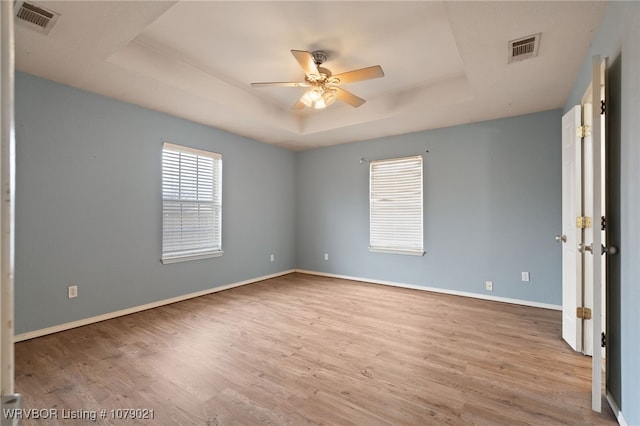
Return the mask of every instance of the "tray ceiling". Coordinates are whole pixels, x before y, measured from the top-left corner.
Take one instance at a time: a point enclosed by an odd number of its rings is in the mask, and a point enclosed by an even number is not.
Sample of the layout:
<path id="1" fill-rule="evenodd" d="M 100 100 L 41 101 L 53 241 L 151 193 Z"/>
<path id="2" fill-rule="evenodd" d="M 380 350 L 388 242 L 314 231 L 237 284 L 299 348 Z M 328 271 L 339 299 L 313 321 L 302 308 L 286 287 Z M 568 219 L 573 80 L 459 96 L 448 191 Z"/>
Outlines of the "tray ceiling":
<path id="1" fill-rule="evenodd" d="M 172 2 L 134 1 L 49 1 L 36 3 L 61 15 L 48 35 L 16 24 L 16 66 L 18 70 L 277 145 L 298 150 L 553 109 L 562 106 L 604 11 L 604 2 L 397 2 L 367 1 L 343 2 L 307 1 L 294 2 L 196 1 Z M 324 50 L 330 55 L 325 64 L 334 74 L 380 64 L 386 77 L 342 86 L 368 102 L 356 109 L 338 102 L 323 110 L 291 110 L 305 88 L 251 88 L 250 82 L 303 80 L 304 74 L 289 50 Z M 538 56 L 508 64 L 508 41 L 541 32 Z"/>

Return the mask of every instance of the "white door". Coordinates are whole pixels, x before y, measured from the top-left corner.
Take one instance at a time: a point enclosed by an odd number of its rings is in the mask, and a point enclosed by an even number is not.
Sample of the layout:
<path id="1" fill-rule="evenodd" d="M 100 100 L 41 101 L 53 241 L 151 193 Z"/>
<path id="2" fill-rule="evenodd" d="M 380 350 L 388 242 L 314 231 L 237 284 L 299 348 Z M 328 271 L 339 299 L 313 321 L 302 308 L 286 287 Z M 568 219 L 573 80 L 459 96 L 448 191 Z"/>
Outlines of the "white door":
<path id="1" fill-rule="evenodd" d="M 575 351 L 583 352 L 583 321 L 576 317 L 577 308 L 582 306 L 583 285 L 582 276 L 582 253 L 578 252 L 578 247 L 582 242 L 582 231 L 576 227 L 576 218 L 582 215 L 582 139 L 578 137 L 577 130 L 582 124 L 582 107 L 577 105 L 564 115 L 562 121 L 563 132 L 562 137 L 562 234 L 555 238 L 562 243 L 563 273 L 562 277 L 563 287 L 563 297 L 562 334 L 563 338 Z"/>
<path id="2" fill-rule="evenodd" d="M 556 240 L 562 243 L 563 271 L 563 314 L 562 318 L 563 338 L 574 350 L 590 356 L 593 352 L 593 325 L 588 312 L 592 312 L 593 257 L 585 257 L 586 238 L 591 235 L 592 227 L 599 225 L 599 220 L 594 221 L 594 217 L 600 217 L 592 213 L 593 195 L 592 185 L 593 179 L 593 165 L 592 150 L 593 146 L 592 127 L 592 92 L 590 87 L 585 94 L 581 105 L 577 105 L 563 116 L 562 153 L 562 235 L 556 236 Z"/>

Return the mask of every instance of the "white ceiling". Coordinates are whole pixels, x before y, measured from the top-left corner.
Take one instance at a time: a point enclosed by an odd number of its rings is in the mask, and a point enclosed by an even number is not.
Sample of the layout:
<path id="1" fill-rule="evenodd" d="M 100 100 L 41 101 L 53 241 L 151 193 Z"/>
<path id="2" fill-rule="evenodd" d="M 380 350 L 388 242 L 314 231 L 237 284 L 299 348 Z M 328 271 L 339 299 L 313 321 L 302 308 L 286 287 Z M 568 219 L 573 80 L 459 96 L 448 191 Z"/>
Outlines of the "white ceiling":
<path id="1" fill-rule="evenodd" d="M 349 2 L 327 1 L 186 1 L 174 2 L 132 1 L 37 1 L 33 2 L 62 15 L 47 36 L 16 24 L 16 69 L 25 72 L 270 143 L 297 150 L 542 111 L 562 107 L 605 9 L 605 2 L 527 2 L 357 1 Z M 368 101 L 357 109 L 337 102 L 324 110 L 291 110 L 305 88 L 252 88 L 250 82 L 277 81 L 302 81 L 305 76 L 289 50 L 323 50 L 330 54 L 325 66 L 335 74 L 381 64 L 386 77 L 341 86 Z M 541 32 L 539 56 L 519 62 L 507 64 L 507 41 Z"/>

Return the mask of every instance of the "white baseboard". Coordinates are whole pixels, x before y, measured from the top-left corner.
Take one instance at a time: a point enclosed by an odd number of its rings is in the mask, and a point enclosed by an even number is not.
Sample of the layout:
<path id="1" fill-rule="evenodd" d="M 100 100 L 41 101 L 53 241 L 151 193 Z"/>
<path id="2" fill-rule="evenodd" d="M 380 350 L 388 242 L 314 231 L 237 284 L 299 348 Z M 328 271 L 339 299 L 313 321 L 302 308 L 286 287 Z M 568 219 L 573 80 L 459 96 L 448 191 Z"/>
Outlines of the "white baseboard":
<path id="1" fill-rule="evenodd" d="M 14 336 L 14 342 L 18 342 L 86 325 L 142 311 L 162 306 L 221 291 L 245 285 L 296 272 L 292 269 L 239 282 L 229 284 L 179 296 L 121 310 L 58 325 L 25 333 L 19 334 Z"/>
<path id="2" fill-rule="evenodd" d="M 531 301 L 479 294 L 468 292 L 430 287 L 417 285 L 372 279 L 341 275 L 308 270 L 296 269 L 296 272 L 307 274 L 330 277 L 383 285 L 434 292 L 438 293 L 454 295 L 499 302 L 535 307 L 562 311 L 562 305 L 557 305 Z"/>
<path id="3" fill-rule="evenodd" d="M 20 334 L 14 336 L 14 342 L 18 342 L 90 324 L 142 311 L 169 304 L 229 289 L 296 272 L 314 275 L 385 285 L 468 297 L 474 298 L 522 305 L 557 310 L 561 310 L 562 306 L 536 302 L 470 293 L 466 292 L 387 281 L 313 271 L 298 269 L 292 269 L 239 282 L 229 284 L 205 290 L 150 303 L 71 322 Z"/>
<path id="4" fill-rule="evenodd" d="M 621 411 L 617 405 L 612 395 L 607 391 L 606 395 L 606 399 L 610 406 L 620 426 L 629 426 Z"/>

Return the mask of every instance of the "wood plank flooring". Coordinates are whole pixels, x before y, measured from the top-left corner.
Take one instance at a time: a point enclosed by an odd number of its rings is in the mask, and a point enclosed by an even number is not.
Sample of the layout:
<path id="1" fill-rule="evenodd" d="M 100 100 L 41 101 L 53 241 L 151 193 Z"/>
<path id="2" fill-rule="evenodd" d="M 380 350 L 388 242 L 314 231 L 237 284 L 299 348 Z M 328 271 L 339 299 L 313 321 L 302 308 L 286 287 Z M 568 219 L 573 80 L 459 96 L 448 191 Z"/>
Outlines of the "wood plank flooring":
<path id="1" fill-rule="evenodd" d="M 16 390 L 24 395 L 24 408 L 58 409 L 58 419 L 23 421 L 23 424 L 47 425 L 102 424 L 142 424 L 215 426 L 238 425 L 560 425 L 617 425 L 606 403 L 602 416 L 590 411 L 590 358 L 574 354 L 561 339 L 561 314 L 555 311 L 301 274 L 292 274 L 16 344 Z M 112 418 L 111 410 L 121 408 L 152 409 L 154 420 Z M 97 409 L 97 421 L 62 419 L 62 414 L 81 413 Z M 107 419 L 100 419 L 100 409 L 107 410 Z"/>

